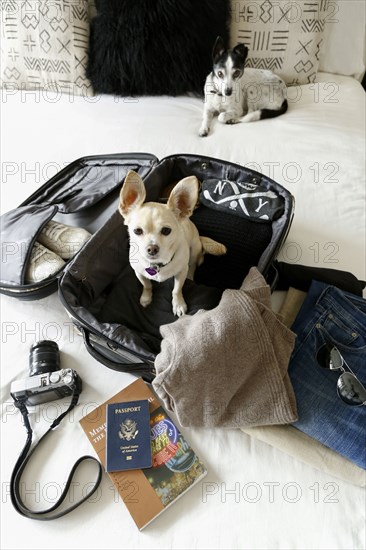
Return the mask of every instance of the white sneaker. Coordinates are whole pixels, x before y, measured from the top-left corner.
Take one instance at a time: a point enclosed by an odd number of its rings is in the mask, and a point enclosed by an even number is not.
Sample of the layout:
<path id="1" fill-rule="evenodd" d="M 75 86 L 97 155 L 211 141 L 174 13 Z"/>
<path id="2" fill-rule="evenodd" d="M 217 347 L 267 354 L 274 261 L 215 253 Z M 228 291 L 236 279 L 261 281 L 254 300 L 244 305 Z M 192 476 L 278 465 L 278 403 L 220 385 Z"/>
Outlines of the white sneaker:
<path id="1" fill-rule="evenodd" d="M 73 257 L 91 236 L 89 232 L 82 228 L 70 226 L 51 220 L 46 224 L 41 232 L 38 236 L 38 241 L 46 247 L 54 252 L 64 259 L 67 260 Z"/>
<path id="2" fill-rule="evenodd" d="M 44 247 L 43 245 L 36 241 L 32 249 L 25 275 L 25 283 L 34 283 L 45 279 L 56 273 L 65 265 L 65 261 L 59 256 L 52 251 Z"/>

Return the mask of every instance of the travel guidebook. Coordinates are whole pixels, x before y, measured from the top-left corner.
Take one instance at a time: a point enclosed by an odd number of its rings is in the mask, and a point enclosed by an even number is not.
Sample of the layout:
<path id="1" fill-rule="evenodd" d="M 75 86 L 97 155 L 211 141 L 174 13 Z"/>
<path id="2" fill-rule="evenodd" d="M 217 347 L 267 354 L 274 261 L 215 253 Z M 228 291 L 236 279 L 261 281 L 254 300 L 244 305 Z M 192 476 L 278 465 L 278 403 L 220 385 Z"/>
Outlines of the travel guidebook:
<path id="1" fill-rule="evenodd" d="M 150 433 L 152 464 L 149 468 L 107 472 L 110 478 L 124 502 L 137 526 L 141 530 L 198 482 L 207 474 L 207 470 L 180 432 L 175 423 L 171 420 L 158 400 L 149 387 L 142 379 L 138 379 L 80 420 L 80 424 L 96 452 L 101 463 L 106 467 L 106 441 L 107 407 L 111 404 L 120 404 L 135 401 L 148 400 L 150 415 Z M 124 428 L 120 433 L 125 434 Z"/>

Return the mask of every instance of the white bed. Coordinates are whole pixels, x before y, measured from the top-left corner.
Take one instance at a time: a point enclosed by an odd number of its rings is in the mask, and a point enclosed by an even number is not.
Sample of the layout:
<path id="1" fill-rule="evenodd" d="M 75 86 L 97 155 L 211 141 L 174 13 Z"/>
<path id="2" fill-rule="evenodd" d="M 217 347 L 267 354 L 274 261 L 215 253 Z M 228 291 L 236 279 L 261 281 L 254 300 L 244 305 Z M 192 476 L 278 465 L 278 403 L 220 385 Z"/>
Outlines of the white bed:
<path id="1" fill-rule="evenodd" d="M 3 403 L 1 426 L 2 548 L 7 549 L 64 548 L 95 549 L 131 548 L 364 549 L 366 544 L 365 489 L 318 470 L 237 430 L 182 430 L 208 468 L 208 476 L 141 533 L 137 530 L 123 502 L 116 502 L 109 478 L 105 475 L 98 495 L 69 515 L 53 522 L 37 522 L 20 517 L 11 506 L 8 488 L 12 468 L 25 439 L 25 430 L 9 399 L 10 381 L 27 375 L 29 348 L 34 341 L 45 338 L 55 339 L 61 348 L 63 365 L 74 368 L 85 382 L 80 405 L 39 452 L 37 464 L 31 464 L 24 477 L 29 505 L 41 508 L 53 503 L 73 463 L 79 456 L 93 452 L 77 420 L 90 410 L 90 405 L 102 402 L 132 381 L 132 376 L 115 372 L 99 364 L 88 354 L 57 297 L 53 295 L 39 301 L 25 302 L 2 296 L 1 396 Z M 279 118 L 246 125 L 226 126 L 216 123 L 212 135 L 206 138 L 198 138 L 202 106 L 200 99 L 186 97 L 125 99 L 106 96 L 87 98 L 31 92 L 2 92 L 2 212 L 6 212 L 27 198 L 36 188 L 71 161 L 86 155 L 123 152 L 149 152 L 160 158 L 176 153 L 196 153 L 248 165 L 270 176 L 291 191 L 296 202 L 293 224 L 280 256 L 284 261 L 351 271 L 359 278 L 366 280 L 365 145 L 365 93 L 359 81 L 351 77 L 319 73 L 317 83 L 289 90 L 289 113 Z M 35 420 L 36 432 L 41 433 L 57 410 L 53 402 Z M 89 472 L 79 481 L 83 490 L 93 473 Z"/>

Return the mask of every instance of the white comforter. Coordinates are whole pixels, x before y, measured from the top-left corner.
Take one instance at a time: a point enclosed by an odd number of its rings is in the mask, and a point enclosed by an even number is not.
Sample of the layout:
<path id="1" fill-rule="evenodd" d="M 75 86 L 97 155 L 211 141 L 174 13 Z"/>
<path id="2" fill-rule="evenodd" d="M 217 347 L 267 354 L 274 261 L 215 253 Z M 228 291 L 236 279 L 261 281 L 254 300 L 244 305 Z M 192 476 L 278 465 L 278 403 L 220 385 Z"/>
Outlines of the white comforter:
<path id="1" fill-rule="evenodd" d="M 141 533 L 137 530 L 123 503 L 118 501 L 106 474 L 97 495 L 71 514 L 53 522 L 37 522 L 22 518 L 12 508 L 8 490 L 11 471 L 26 437 L 19 413 L 14 411 L 9 396 L 11 380 L 27 376 L 29 348 L 35 340 L 55 339 L 60 346 L 62 363 L 77 370 L 84 382 L 80 405 L 44 445 L 24 476 L 28 505 L 40 509 L 53 504 L 72 465 L 79 456 L 93 452 L 78 423 L 79 418 L 133 380 L 133 376 L 112 372 L 89 356 L 55 294 L 41 301 L 25 302 L 2 296 L 1 429 L 2 547 L 8 549 L 63 548 L 96 549 L 132 548 L 365 549 L 365 490 L 321 472 L 239 431 L 227 430 L 184 430 L 184 434 L 208 467 L 208 476 Z M 202 107 L 201 100 L 189 97 L 124 99 L 111 97 L 83 98 L 32 92 L 4 93 L 2 103 L 2 213 L 17 206 L 36 188 L 71 161 L 86 155 L 132 151 L 153 153 L 159 158 L 176 153 L 197 153 L 248 165 L 270 176 L 293 192 L 296 201 L 294 222 L 280 257 L 286 261 L 348 270 L 365 280 L 365 94 L 359 82 L 349 77 L 320 74 L 317 84 L 289 90 L 289 112 L 282 117 L 246 125 L 224 126 L 216 122 L 211 136 L 198 138 Z M 60 404 L 52 402 L 32 420 L 37 433 L 42 433 L 51 419 L 60 411 Z M 89 471 L 77 480 L 84 491 L 93 473 Z"/>

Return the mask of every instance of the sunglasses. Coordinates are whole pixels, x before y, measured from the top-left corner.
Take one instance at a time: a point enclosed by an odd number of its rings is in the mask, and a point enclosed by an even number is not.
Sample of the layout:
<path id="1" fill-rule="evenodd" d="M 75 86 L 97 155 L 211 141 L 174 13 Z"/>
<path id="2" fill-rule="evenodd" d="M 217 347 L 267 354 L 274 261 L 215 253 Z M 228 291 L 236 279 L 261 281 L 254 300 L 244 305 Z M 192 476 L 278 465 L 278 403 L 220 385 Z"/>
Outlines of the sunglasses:
<path id="1" fill-rule="evenodd" d="M 342 372 L 337 381 L 337 392 L 342 401 L 351 406 L 359 406 L 366 405 L 366 389 L 353 372 L 336 346 L 330 347 L 326 346 L 322 351 L 322 360 L 318 362 L 324 367 L 328 368 L 333 371 L 341 370 Z M 349 370 L 347 371 L 344 367 L 345 367 Z M 326 355 L 324 356 L 324 351 Z"/>

